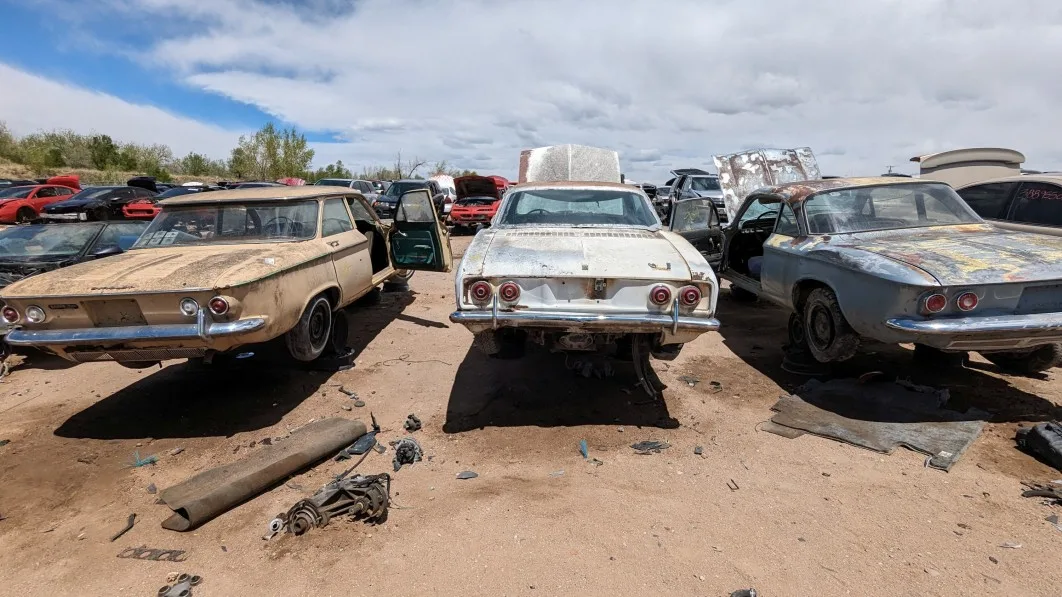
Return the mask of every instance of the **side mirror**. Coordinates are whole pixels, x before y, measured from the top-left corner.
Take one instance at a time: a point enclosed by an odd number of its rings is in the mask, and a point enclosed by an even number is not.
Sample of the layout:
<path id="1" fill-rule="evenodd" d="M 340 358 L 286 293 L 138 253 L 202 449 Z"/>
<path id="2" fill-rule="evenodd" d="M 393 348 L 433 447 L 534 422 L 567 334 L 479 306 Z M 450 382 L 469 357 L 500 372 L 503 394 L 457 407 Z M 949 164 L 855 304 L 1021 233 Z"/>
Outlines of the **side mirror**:
<path id="1" fill-rule="evenodd" d="M 111 245 L 102 248 L 92 253 L 92 257 L 97 258 L 102 258 L 116 255 L 124 252 L 120 246 L 116 245 Z"/>

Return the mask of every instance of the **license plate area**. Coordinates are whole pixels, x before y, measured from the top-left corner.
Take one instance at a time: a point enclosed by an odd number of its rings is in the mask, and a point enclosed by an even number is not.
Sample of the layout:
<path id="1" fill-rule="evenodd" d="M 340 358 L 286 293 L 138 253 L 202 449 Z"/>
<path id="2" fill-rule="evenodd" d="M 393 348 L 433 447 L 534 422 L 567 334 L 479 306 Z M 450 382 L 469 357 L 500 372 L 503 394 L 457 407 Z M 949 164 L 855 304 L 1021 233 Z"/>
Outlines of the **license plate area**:
<path id="1" fill-rule="evenodd" d="M 116 299 L 114 300 L 102 300 L 84 301 L 84 309 L 96 327 L 113 327 L 143 325 L 148 324 L 136 300 L 132 299 Z"/>
<path id="2" fill-rule="evenodd" d="M 1046 285 L 1044 286 L 1028 287 L 1024 289 L 1019 300 L 1016 314 L 1033 314 L 1058 312 L 1062 311 L 1062 285 Z"/>

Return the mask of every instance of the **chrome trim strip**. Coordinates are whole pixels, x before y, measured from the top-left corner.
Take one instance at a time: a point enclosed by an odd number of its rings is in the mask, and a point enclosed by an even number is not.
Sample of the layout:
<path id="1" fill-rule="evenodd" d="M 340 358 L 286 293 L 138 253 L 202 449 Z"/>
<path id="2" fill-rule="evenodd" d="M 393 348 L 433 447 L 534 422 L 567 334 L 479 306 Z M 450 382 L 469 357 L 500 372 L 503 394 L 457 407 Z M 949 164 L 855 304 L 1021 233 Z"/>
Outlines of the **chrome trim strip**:
<path id="1" fill-rule="evenodd" d="M 8 333 L 5 340 L 9 344 L 19 346 L 67 346 L 113 344 L 149 341 L 208 340 L 215 338 L 250 333 L 264 328 L 267 322 L 266 318 L 258 317 L 222 323 L 211 323 L 207 321 L 198 321 L 194 324 L 175 324 L 56 330 L 36 330 L 16 329 Z"/>
<path id="2" fill-rule="evenodd" d="M 464 324 L 490 324 L 495 330 L 499 325 L 557 327 L 583 326 L 607 331 L 611 327 L 631 328 L 651 332 L 667 331 L 669 327 L 673 334 L 682 330 L 706 332 L 718 330 L 720 325 L 718 319 L 707 317 L 680 316 L 677 312 L 670 315 L 647 313 L 593 313 L 529 311 L 525 310 L 498 312 L 494 306 L 491 310 L 476 310 L 456 311 L 450 315 L 450 322 Z"/>
<path id="3" fill-rule="evenodd" d="M 1044 332 L 1062 331 L 1062 313 L 1045 313 L 1041 314 L 1015 315 L 992 315 L 975 317 L 947 318 L 918 320 L 895 318 L 886 321 L 887 328 L 920 334 L 937 335 L 961 334 L 965 335 L 994 334 L 1008 334 L 1020 336 L 1024 334 L 1034 335 Z"/>

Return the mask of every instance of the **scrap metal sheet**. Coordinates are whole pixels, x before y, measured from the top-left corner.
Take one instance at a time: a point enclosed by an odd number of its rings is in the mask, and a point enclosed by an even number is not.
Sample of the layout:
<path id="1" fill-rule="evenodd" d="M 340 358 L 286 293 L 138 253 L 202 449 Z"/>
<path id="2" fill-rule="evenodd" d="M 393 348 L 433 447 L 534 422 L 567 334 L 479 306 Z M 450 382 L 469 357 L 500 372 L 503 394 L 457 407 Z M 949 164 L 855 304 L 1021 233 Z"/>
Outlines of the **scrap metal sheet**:
<path id="1" fill-rule="evenodd" d="M 792 182 L 821 179 L 821 174 L 815 157 L 810 147 L 791 149 L 760 149 L 727 155 L 714 156 L 714 162 L 719 173 L 724 200 L 728 216 L 731 222 L 736 217 L 736 213 L 745 198 L 753 191 L 760 188 Z"/>
<path id="2" fill-rule="evenodd" d="M 608 149 L 578 145 L 566 144 L 523 150 L 520 156 L 519 183 L 554 181 L 606 182 L 621 183 L 621 176 L 618 153 Z"/>

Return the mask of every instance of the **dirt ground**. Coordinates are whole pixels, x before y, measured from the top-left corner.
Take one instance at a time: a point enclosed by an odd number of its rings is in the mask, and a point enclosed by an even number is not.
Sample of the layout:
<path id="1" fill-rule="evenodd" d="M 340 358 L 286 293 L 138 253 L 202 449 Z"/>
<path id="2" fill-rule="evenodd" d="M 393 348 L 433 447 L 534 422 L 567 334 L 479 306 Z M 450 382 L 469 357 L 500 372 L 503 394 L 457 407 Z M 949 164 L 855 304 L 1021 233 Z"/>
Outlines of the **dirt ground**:
<path id="1" fill-rule="evenodd" d="M 1012 437 L 1018 424 L 1058 418 L 1062 399 L 1058 369 L 1041 379 L 1005 377 L 984 361 L 950 372 L 914 368 L 908 349 L 880 347 L 853 360 L 842 374 L 876 370 L 949 389 L 956 400 L 994 413 L 982 435 L 949 474 L 923 467 L 923 455 L 901 449 L 888 456 L 809 435 L 790 440 L 758 430 L 779 395 L 804 381 L 779 369 L 786 314 L 765 304 L 739 305 L 721 291 L 721 333 L 702 336 L 671 363 L 653 363 L 668 388 L 663 402 L 651 402 L 636 387 L 629 367 L 617 366 L 615 376 L 603 380 L 578 377 L 561 356 L 536 353 L 516 362 L 486 359 L 471 348 L 471 333 L 447 320 L 453 308 L 452 274 L 416 274 L 410 292 L 385 293 L 379 303 L 350 309 L 356 368 L 334 374 L 256 366 L 253 358 L 222 372 L 199 372 L 178 361 L 136 372 L 109 362 L 72 367 L 60 360 L 33 356 L 0 383 L 0 438 L 12 441 L 0 449 L 0 563 L 9 595 L 154 595 L 171 571 L 202 575 L 195 596 L 272 595 L 729 595 L 734 589 L 754 587 L 763 595 L 1059 595 L 1062 591 L 1062 533 L 1044 519 L 1062 509 L 1020 496 L 1020 480 L 1058 480 L 1062 475 L 1015 449 Z M 187 534 L 161 529 L 170 512 L 147 487 L 163 489 L 207 468 L 234 461 L 311 420 L 330 416 L 368 418 L 371 410 L 383 425 L 382 441 L 400 437 L 405 416 L 415 412 L 425 425 L 416 435 L 430 459 L 394 474 L 392 513 L 380 527 L 340 520 L 299 537 L 262 538 L 270 519 L 347 467 L 329 460 Z M 140 546 L 187 550 L 188 560 L 180 564 L 115 558 L 122 548 Z M 644 439 L 666 440 L 673 446 L 657 455 L 636 455 L 628 445 Z M 364 474 L 391 471 L 391 453 L 371 456 L 357 469 Z M 116 542 L 108 540 L 135 511 L 136 526 Z M 136 451 L 160 461 L 140 469 L 128 465 Z M 338 387 L 355 390 L 367 406 L 345 411 L 353 403 Z M 577 445 L 583 438 L 600 467 L 583 460 Z M 693 388 L 677 379 L 685 374 L 704 380 Z M 480 475 L 471 481 L 454 478 L 467 469 Z M 469 239 L 455 238 L 455 254 Z"/>

